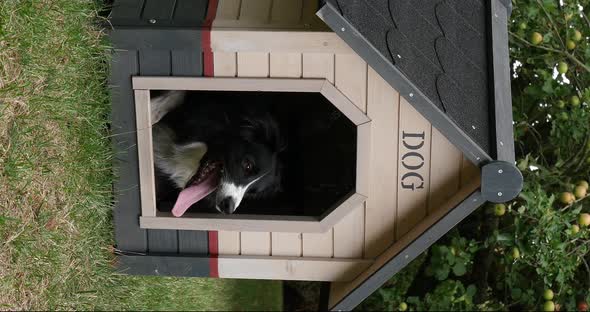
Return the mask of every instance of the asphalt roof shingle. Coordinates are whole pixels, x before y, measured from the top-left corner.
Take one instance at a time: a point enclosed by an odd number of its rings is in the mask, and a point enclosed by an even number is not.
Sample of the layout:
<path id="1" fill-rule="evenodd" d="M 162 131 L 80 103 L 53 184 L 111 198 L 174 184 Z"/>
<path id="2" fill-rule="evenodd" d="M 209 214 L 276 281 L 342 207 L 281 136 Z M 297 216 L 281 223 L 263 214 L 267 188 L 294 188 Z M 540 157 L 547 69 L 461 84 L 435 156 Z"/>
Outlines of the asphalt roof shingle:
<path id="1" fill-rule="evenodd" d="M 490 131 L 491 121 L 489 109 L 488 46 L 486 23 L 486 5 L 484 0 L 329 0 L 354 27 L 384 56 L 439 108 L 444 112 L 478 145 L 490 155 L 492 147 Z"/>

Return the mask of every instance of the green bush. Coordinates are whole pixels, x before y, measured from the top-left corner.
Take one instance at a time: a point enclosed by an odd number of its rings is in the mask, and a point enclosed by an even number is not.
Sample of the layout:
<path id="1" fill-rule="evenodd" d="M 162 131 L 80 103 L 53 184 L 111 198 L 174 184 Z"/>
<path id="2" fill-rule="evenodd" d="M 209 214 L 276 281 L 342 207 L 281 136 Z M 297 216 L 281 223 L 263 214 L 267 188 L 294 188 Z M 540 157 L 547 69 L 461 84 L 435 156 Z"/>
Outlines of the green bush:
<path id="1" fill-rule="evenodd" d="M 396 310 L 401 302 L 406 302 L 409 310 L 540 310 L 553 307 L 557 310 L 575 311 L 590 301 L 590 228 L 581 215 L 590 212 L 590 200 L 586 197 L 587 185 L 579 180 L 588 180 L 590 172 L 590 22 L 590 1 L 572 1 L 542 0 L 515 0 L 509 26 L 513 109 L 517 164 L 525 179 L 524 189 L 518 198 L 506 204 L 506 213 L 501 216 L 494 215 L 492 206 L 488 205 L 478 210 L 431 248 L 424 265 L 411 276 L 412 285 L 401 289 L 394 287 L 383 288 L 369 299 L 374 309 Z M 375 305 L 375 298 L 390 298 L 384 292 L 394 293 L 395 302 L 387 301 L 378 309 Z M 546 303 L 543 294 L 547 288 L 555 293 L 551 303 Z"/>

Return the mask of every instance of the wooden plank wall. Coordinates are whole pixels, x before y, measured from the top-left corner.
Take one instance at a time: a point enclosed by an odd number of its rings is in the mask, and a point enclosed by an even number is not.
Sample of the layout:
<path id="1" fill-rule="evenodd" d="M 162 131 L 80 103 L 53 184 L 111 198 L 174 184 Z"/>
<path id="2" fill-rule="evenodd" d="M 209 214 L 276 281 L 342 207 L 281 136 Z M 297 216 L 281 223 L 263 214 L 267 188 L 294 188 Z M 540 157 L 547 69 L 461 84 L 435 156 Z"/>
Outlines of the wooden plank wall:
<path id="1" fill-rule="evenodd" d="M 214 52 L 214 62 L 215 76 L 231 77 L 324 78 L 331 82 L 372 120 L 371 152 L 369 181 L 365 187 L 369 198 L 365 204 L 357 208 L 332 229 L 324 233 L 317 233 L 219 232 L 219 251 L 221 255 L 258 255 L 312 257 L 359 258 L 373 259 L 459 190 L 461 180 L 466 180 L 472 173 L 461 179 L 462 171 L 474 169 L 464 163 L 460 152 L 435 129 L 402 97 L 356 54 L 272 52 Z"/>
<path id="2" fill-rule="evenodd" d="M 369 181 L 358 186 L 368 194 L 368 200 L 353 211 L 333 228 L 324 233 L 219 232 L 219 255 L 311 257 L 347 259 L 375 259 L 394 243 L 399 240 L 423 219 L 435 212 L 479 171 L 466 163 L 460 152 L 425 119 L 402 97 L 357 55 L 343 49 L 330 51 L 299 51 L 295 49 L 273 49 L 257 51 L 251 47 L 241 52 L 237 45 L 234 53 L 225 50 L 214 51 L 214 75 L 223 77 L 324 78 L 333 84 L 371 119 L 371 142 L 366 145 L 370 150 Z M 251 29 L 298 28 L 317 1 L 265 0 L 221 0 L 213 29 L 223 29 L 225 38 L 230 38 L 231 26 Z M 333 283 L 333 290 L 344 289 L 345 283 Z M 287 21 L 292 24 L 286 27 L 283 21 Z M 211 32 L 214 40 L 217 32 Z"/>
<path id="3" fill-rule="evenodd" d="M 314 15 L 318 8 L 318 0 L 219 0 L 216 18 L 213 24 L 214 28 L 260 28 L 301 29 L 328 30 L 327 26 L 318 18 Z"/>
<path id="4" fill-rule="evenodd" d="M 182 41 L 184 45 L 157 45 L 169 38 L 186 38 L 186 31 L 181 31 L 154 29 L 149 32 L 149 37 L 152 42 L 148 45 L 137 44 L 128 35 L 136 35 L 124 30 L 117 29 L 112 33 L 116 48 L 113 59 L 113 70 L 110 81 L 113 92 L 113 130 L 115 134 L 113 139 L 117 153 L 117 168 L 118 178 L 115 183 L 116 203 L 114 218 L 117 248 L 124 252 L 148 252 L 174 254 L 191 254 L 206 255 L 208 251 L 207 232 L 201 231 L 148 230 L 140 229 L 138 219 L 141 206 L 138 201 L 140 197 L 138 173 L 138 155 L 135 126 L 135 109 L 131 77 L 138 75 L 150 75 L 199 76 L 203 73 L 201 51 L 195 48 L 200 40 L 200 32 L 195 30 L 191 33 L 188 41 Z M 138 5 L 132 1 L 117 1 L 115 11 L 119 12 L 119 18 L 128 19 L 127 13 L 139 14 Z M 195 16 L 205 15 L 206 3 L 200 2 L 201 6 L 194 10 Z M 173 6 L 182 2 L 162 1 L 159 5 Z M 126 13 L 125 6 L 133 9 Z M 148 12 L 154 8 L 151 3 Z"/>

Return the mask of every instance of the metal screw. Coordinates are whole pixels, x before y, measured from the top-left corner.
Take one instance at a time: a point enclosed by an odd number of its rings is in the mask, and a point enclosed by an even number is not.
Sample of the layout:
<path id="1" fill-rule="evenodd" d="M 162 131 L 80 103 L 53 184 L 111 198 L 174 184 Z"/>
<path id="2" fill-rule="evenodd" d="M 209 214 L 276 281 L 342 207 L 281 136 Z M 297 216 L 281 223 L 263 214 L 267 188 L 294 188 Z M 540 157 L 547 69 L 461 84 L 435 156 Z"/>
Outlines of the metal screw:
<path id="1" fill-rule="evenodd" d="M 402 58 L 401 55 L 397 54 L 397 57 L 401 59 Z"/>
<path id="2" fill-rule="evenodd" d="M 410 93 L 409 96 L 412 97 L 415 95 L 412 93 Z"/>
<path id="3" fill-rule="evenodd" d="M 151 24 L 155 24 L 157 22 L 156 19 L 150 19 L 149 22 Z"/>
<path id="4" fill-rule="evenodd" d="M 345 31 L 346 30 L 343 26 L 341 29 L 341 31 Z"/>
<path id="5" fill-rule="evenodd" d="M 504 170 L 500 169 L 499 168 L 498 173 L 502 174 L 504 172 L 502 171 Z"/>
<path id="6" fill-rule="evenodd" d="M 498 195 L 500 197 L 504 194 L 502 192 L 498 192 L 497 196 Z"/>

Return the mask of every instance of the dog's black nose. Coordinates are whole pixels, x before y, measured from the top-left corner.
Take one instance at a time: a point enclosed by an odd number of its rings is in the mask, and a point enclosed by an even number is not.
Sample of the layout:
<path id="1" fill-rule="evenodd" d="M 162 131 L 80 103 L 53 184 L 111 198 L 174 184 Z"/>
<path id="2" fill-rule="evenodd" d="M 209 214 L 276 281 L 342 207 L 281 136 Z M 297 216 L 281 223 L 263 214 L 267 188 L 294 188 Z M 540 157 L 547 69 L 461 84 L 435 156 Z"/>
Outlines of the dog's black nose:
<path id="1" fill-rule="evenodd" d="M 221 211 L 222 212 L 228 214 L 234 213 L 233 212 L 235 208 L 235 204 L 234 200 L 230 197 L 226 197 L 219 202 L 218 206 Z"/>

